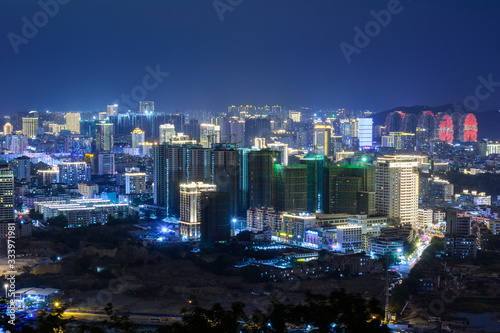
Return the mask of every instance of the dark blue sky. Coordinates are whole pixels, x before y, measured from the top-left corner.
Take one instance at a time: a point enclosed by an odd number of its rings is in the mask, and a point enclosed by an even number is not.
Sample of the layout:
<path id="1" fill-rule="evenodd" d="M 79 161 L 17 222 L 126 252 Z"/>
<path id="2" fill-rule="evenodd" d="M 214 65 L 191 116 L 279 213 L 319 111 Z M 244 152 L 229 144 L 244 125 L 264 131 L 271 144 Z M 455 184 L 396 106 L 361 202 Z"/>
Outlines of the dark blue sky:
<path id="1" fill-rule="evenodd" d="M 8 37 L 9 32 L 22 36 L 23 16 L 33 23 L 33 15 L 42 9 L 34 0 L 3 0 L 0 9 L 0 114 L 4 115 L 23 110 L 100 110 L 142 84 L 147 66 L 171 73 L 158 87 L 148 92 L 147 100 L 154 100 L 158 111 L 198 109 L 222 110 L 231 104 L 278 104 L 293 107 L 302 106 L 383 110 L 402 105 L 439 105 L 451 102 L 461 102 L 475 91 L 479 76 L 492 74 L 494 81 L 500 81 L 500 1 L 437 1 L 401 0 L 402 11 L 392 16 L 391 22 L 358 54 L 352 54 L 352 62 L 348 64 L 339 46 L 342 41 L 353 45 L 355 25 L 363 29 L 373 18 L 369 11 L 386 9 L 390 1 L 276 0 L 244 0 L 231 12 L 225 12 L 222 23 L 211 0 L 72 0 L 59 8 L 59 12 L 15 53 Z M 500 107 L 500 86 L 488 98 L 480 103 L 479 110 Z"/>

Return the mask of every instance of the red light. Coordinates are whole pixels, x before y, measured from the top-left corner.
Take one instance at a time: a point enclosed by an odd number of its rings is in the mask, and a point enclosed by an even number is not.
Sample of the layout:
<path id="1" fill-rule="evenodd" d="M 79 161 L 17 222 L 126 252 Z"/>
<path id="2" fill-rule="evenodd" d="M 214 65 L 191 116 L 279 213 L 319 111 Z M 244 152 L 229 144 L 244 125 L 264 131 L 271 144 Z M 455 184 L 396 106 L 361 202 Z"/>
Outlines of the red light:
<path id="1" fill-rule="evenodd" d="M 441 119 L 440 123 L 439 124 L 439 138 L 440 140 L 451 144 L 453 141 L 453 137 L 454 131 L 452 118 L 448 115 L 444 115 Z"/>

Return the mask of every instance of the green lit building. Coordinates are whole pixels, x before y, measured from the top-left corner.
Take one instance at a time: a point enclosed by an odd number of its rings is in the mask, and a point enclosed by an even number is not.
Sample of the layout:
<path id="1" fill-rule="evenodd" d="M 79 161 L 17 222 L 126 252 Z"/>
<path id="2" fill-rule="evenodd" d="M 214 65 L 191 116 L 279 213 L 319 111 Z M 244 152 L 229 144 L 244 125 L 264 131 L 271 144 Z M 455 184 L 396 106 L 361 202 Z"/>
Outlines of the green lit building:
<path id="1" fill-rule="evenodd" d="M 278 211 L 305 211 L 307 208 L 307 165 L 297 164 L 287 166 L 283 166 L 279 164 L 274 164 L 273 183 L 273 207 Z"/>

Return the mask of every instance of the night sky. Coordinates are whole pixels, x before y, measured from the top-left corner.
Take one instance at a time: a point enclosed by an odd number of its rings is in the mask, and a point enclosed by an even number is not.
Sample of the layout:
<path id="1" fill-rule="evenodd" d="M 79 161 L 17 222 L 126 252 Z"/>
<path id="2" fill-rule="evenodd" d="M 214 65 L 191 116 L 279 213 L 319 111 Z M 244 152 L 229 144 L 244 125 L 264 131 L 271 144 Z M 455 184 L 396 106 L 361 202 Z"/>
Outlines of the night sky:
<path id="1" fill-rule="evenodd" d="M 367 23 L 374 20 L 370 12 L 386 9 L 392 1 L 270 0 L 224 0 L 220 2 L 239 4 L 223 14 L 222 22 L 211 0 L 65 0 L 58 13 L 39 29 L 38 33 L 19 45 L 17 54 L 9 41 L 9 32 L 22 37 L 23 16 L 33 23 L 33 16 L 42 9 L 34 0 L 3 0 L 0 12 L 0 115 L 26 110 L 93 111 L 104 110 L 107 104 L 119 101 L 121 94 L 130 94 L 135 87 L 141 87 L 148 67 L 171 73 L 155 88 L 147 91 L 146 100 L 154 100 L 157 111 L 193 110 L 202 109 L 221 111 L 231 104 L 280 105 L 295 107 L 367 109 L 377 111 L 404 105 L 439 105 L 463 101 L 468 95 L 474 95 L 480 74 L 486 78 L 491 74 L 494 81 L 500 82 L 500 1 L 437 1 L 401 0 L 397 14 L 391 15 L 391 22 L 372 38 L 369 44 L 351 56 L 351 64 L 347 62 L 339 46 L 342 41 L 354 46 L 355 26 L 364 30 Z M 480 102 L 479 111 L 500 108 L 500 87 L 494 87 L 491 96 Z"/>

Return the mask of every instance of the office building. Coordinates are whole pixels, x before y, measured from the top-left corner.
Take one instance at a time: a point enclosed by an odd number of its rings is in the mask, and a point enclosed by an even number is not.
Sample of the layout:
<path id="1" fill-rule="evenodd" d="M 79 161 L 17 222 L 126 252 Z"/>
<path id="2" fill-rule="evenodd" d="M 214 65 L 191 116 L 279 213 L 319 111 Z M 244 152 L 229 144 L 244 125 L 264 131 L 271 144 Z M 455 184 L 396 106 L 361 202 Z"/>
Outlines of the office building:
<path id="1" fill-rule="evenodd" d="M 345 226 L 337 226 L 337 246 L 336 250 L 342 252 L 360 252 L 362 248 L 362 227 L 357 225 L 349 225 Z"/>
<path id="2" fill-rule="evenodd" d="M 180 184 L 180 212 L 179 229 L 180 235 L 184 240 L 192 239 L 196 239 L 200 238 L 201 212 L 202 207 L 207 204 L 206 200 L 207 196 L 202 196 L 202 192 L 215 192 L 217 186 L 200 182 L 197 183 L 193 182 L 189 184 Z"/>
<path id="3" fill-rule="evenodd" d="M 388 217 L 393 221 L 408 225 L 416 228 L 418 219 L 418 182 L 419 184 L 418 169 L 419 163 L 417 157 L 406 155 L 387 155 L 377 159 L 376 164 L 375 182 L 376 200 L 375 206 L 377 213 Z"/>
<path id="4" fill-rule="evenodd" d="M 277 211 L 307 211 L 307 166 L 302 164 L 298 164 L 287 166 L 276 164 L 274 164 L 273 180 L 274 184 L 273 189 L 273 207 L 275 207 Z"/>
<path id="5" fill-rule="evenodd" d="M 91 136 L 94 137 L 96 136 L 96 122 L 94 121 L 86 121 L 80 120 L 80 134 L 87 136 Z"/>
<path id="6" fill-rule="evenodd" d="M 70 131 L 74 134 L 80 134 L 80 113 L 67 113 L 64 117 L 66 120 L 66 129 Z"/>
<path id="7" fill-rule="evenodd" d="M 414 151 L 416 146 L 416 137 L 414 133 L 394 132 L 390 132 L 389 135 L 382 137 L 382 147 L 393 148 L 397 150 L 408 151 Z"/>
<path id="8" fill-rule="evenodd" d="M 172 124 L 163 124 L 159 126 L 160 136 L 159 144 L 168 143 L 176 136 L 175 126 Z"/>
<path id="9" fill-rule="evenodd" d="M 373 119 L 371 118 L 358 118 L 357 120 L 357 124 L 358 134 L 357 136 L 359 140 L 359 148 L 363 150 L 370 149 L 372 148 L 373 142 Z"/>
<path id="10" fill-rule="evenodd" d="M 90 167 L 87 163 L 83 162 L 62 162 L 59 166 L 59 179 L 61 183 L 68 184 L 77 185 L 80 183 L 85 183 L 90 181 Z"/>
<path id="11" fill-rule="evenodd" d="M 431 209 L 418 209 L 418 226 L 419 228 L 424 230 L 431 226 L 433 221 L 433 210 Z"/>
<path id="12" fill-rule="evenodd" d="M 227 192 L 219 192 L 207 191 L 201 193 L 201 200 L 202 204 L 200 213 L 201 217 L 200 234 L 200 245 L 211 247 L 217 244 L 224 243 L 230 240 L 231 236 L 230 194 Z"/>
<path id="13" fill-rule="evenodd" d="M 454 259 L 475 259 L 477 255 L 478 241 L 476 235 L 472 232 L 471 217 L 463 215 L 455 210 L 446 211 L 446 228 L 444 252 L 445 256 Z"/>
<path id="14" fill-rule="evenodd" d="M 114 128 L 112 123 L 100 122 L 96 124 L 96 152 L 100 153 L 101 152 L 112 152 L 114 145 Z"/>
<path id="15" fill-rule="evenodd" d="M 253 118 L 246 119 L 244 127 L 244 140 L 243 147 L 252 147 L 255 141 L 253 140 L 257 137 L 262 138 L 268 138 L 271 133 L 271 127 L 269 118 L 255 117 L 251 117 Z"/>
<path id="16" fill-rule="evenodd" d="M 154 113 L 154 102 L 152 101 L 140 101 L 140 108 L 139 112 L 142 114 L 150 114 Z"/>
<path id="17" fill-rule="evenodd" d="M 38 118 L 24 117 L 26 118 L 22 118 L 22 134 L 27 137 L 31 139 L 35 139 L 37 135 L 38 127 Z"/>
<path id="18" fill-rule="evenodd" d="M 114 105 L 107 105 L 107 112 L 104 114 L 109 117 L 110 116 L 117 115 L 118 113 L 118 105 L 116 104 L 112 104 Z M 106 118 L 101 119 L 101 114 L 103 113 L 99 113 L 99 120 L 102 120 Z"/>
<path id="19" fill-rule="evenodd" d="M 131 132 L 131 147 L 134 148 L 139 148 L 141 144 L 145 142 L 145 132 L 143 131 L 139 128 L 135 128 L 134 131 Z"/>
<path id="20" fill-rule="evenodd" d="M 300 123 L 301 121 L 301 112 L 297 111 L 291 111 L 293 110 L 289 111 L 289 118 L 294 122 Z"/>

